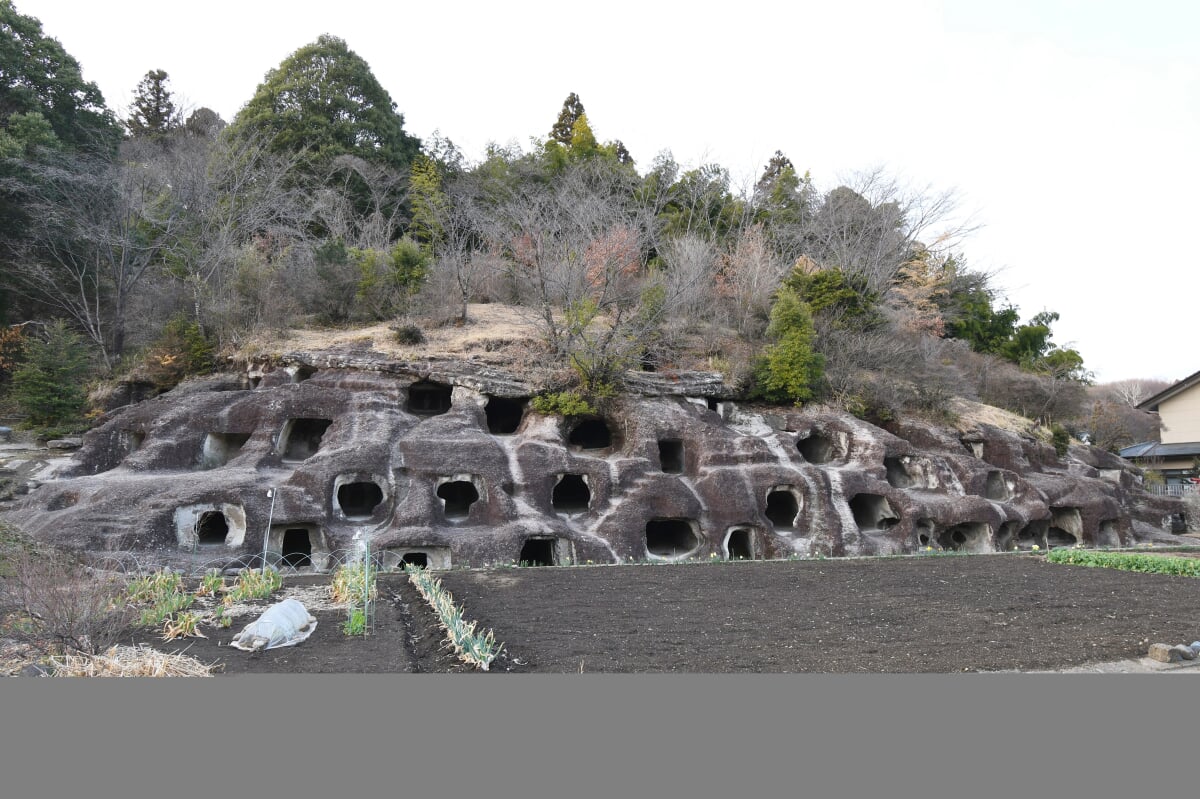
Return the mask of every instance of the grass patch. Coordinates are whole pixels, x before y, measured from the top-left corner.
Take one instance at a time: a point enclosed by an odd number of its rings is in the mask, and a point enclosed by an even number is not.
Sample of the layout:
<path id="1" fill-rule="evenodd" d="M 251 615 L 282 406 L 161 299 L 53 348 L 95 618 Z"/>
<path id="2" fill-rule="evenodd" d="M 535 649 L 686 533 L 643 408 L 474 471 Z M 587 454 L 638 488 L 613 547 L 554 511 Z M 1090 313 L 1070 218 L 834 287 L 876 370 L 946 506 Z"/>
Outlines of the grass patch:
<path id="1" fill-rule="evenodd" d="M 349 604 L 348 617 L 342 628 L 347 636 L 367 635 L 368 621 L 372 615 L 371 606 L 377 597 L 376 569 L 366 562 L 341 565 L 336 572 L 330 588 L 330 594 L 334 601 Z"/>
<path id="2" fill-rule="evenodd" d="M 1179 576 L 1200 577 L 1200 559 L 1133 553 L 1067 549 L 1055 549 L 1046 555 L 1046 561 L 1054 563 L 1118 569 L 1146 573 L 1164 574 Z"/>
<path id="3" fill-rule="evenodd" d="M 233 586 L 226 591 L 226 602 L 230 603 L 256 599 L 266 599 L 282 587 L 282 575 L 273 568 L 265 568 L 261 570 L 243 569 L 239 574 Z"/>

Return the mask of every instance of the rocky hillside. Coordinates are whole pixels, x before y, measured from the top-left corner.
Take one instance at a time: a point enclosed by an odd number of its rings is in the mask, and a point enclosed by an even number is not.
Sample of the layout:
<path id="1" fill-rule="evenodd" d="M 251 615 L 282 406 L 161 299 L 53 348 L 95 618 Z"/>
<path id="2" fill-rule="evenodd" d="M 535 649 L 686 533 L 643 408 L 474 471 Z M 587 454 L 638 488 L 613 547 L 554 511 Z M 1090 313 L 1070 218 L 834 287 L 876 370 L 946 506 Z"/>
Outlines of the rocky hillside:
<path id="1" fill-rule="evenodd" d="M 248 353 L 235 370 L 186 383 L 166 394 L 111 411 L 60 473 L 12 506 L 5 516 L 38 537 L 95 555 L 192 566 L 244 564 L 265 551 L 271 560 L 321 569 L 367 543 L 386 565 L 409 562 L 438 567 L 522 562 L 555 564 L 722 558 L 780 558 L 904 553 L 932 549 L 984 552 L 1064 546 L 1114 546 L 1174 542 L 1189 526 L 1181 502 L 1144 493 L 1139 470 L 1103 451 L 1076 445 L 1062 458 L 1021 421 L 962 404 L 958 429 L 907 418 L 880 428 L 838 411 L 748 406 L 717 372 L 630 373 L 626 392 L 595 414 L 567 418 L 536 413 L 530 404 L 549 372 L 520 368 L 509 338 L 502 346 L 476 342 L 460 352 L 386 352 L 363 341 L 292 341 L 318 348 Z"/>

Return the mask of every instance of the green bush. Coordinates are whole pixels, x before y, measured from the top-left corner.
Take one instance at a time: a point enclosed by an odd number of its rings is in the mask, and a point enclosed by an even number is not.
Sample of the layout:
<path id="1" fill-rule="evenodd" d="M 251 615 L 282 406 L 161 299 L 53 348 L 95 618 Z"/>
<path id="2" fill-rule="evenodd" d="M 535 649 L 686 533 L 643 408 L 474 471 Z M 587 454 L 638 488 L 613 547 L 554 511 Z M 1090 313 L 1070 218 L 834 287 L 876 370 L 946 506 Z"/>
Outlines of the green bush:
<path id="1" fill-rule="evenodd" d="M 89 371 L 88 355 L 83 340 L 60 319 L 48 325 L 44 337 L 30 337 L 26 342 L 23 364 L 14 372 L 12 380 L 12 394 L 22 412 L 27 415 L 27 424 L 32 427 L 68 430 L 83 426 L 83 412 L 86 396 L 84 381 Z"/>
<path id="2" fill-rule="evenodd" d="M 539 414 L 548 415 L 557 415 L 566 417 L 591 415 L 597 413 L 590 403 L 578 393 L 569 391 L 543 394 L 533 398 L 530 403 L 533 410 Z"/>
<path id="3" fill-rule="evenodd" d="M 397 343 L 404 345 L 418 345 L 424 343 L 425 339 L 422 331 L 419 326 L 412 324 L 406 324 L 392 328 L 395 334 L 395 339 Z"/>
<path id="4" fill-rule="evenodd" d="M 1058 456 L 1062 457 L 1066 455 L 1068 451 L 1070 440 L 1070 434 L 1062 425 L 1055 423 L 1051 427 L 1053 445 Z"/>
<path id="5" fill-rule="evenodd" d="M 1154 573 L 1181 576 L 1200 577 L 1200 558 L 1173 557 L 1135 553 L 1102 552 L 1089 550 L 1054 549 L 1046 557 L 1047 561 L 1055 563 L 1119 569 L 1145 573 Z"/>
<path id="6" fill-rule="evenodd" d="M 765 348 L 755 370 L 753 396 L 773 402 L 790 402 L 799 404 L 811 398 L 814 387 L 821 378 L 824 364 L 823 358 L 813 350 L 814 328 L 810 310 L 795 290 L 785 287 L 778 292 L 771 314 L 767 335 L 774 342 Z"/>

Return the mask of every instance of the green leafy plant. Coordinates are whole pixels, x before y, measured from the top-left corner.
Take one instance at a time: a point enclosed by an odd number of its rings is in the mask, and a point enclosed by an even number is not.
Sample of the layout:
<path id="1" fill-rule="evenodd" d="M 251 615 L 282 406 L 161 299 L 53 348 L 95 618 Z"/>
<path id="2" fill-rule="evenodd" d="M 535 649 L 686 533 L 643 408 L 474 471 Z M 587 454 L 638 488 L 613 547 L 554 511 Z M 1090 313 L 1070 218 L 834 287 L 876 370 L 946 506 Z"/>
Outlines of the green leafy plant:
<path id="1" fill-rule="evenodd" d="M 268 598 L 282 586 L 282 577 L 279 572 L 272 568 L 265 568 L 261 570 L 245 569 L 240 572 L 234 586 L 228 590 L 227 597 L 235 601 L 239 601 Z"/>
<path id="2" fill-rule="evenodd" d="M 1139 572 L 1195 577 L 1200 577 L 1200 559 L 1121 552 L 1104 552 L 1100 551 L 1059 548 L 1047 553 L 1046 560 L 1053 563 L 1109 568 Z"/>
<path id="3" fill-rule="evenodd" d="M 200 588 L 196 591 L 197 596 L 214 596 L 225 589 L 225 583 L 220 571 L 216 569 L 211 569 L 206 572 L 201 581 Z"/>
<path id="4" fill-rule="evenodd" d="M 361 602 L 367 591 L 366 584 L 370 583 L 368 599 L 374 600 L 377 592 L 375 584 L 376 570 L 368 565 L 361 563 L 345 564 L 338 568 L 330 588 L 331 596 L 335 602 L 344 603 L 350 603 Z"/>
<path id="5" fill-rule="evenodd" d="M 539 395 L 533 398 L 530 403 L 532 409 L 539 414 L 548 415 L 555 415 L 567 417 L 592 415 L 597 412 L 592 405 L 579 393 L 571 391 L 563 391 Z"/>
<path id="6" fill-rule="evenodd" d="M 343 632 L 348 636 L 353 636 L 364 635 L 366 631 L 366 612 L 364 608 L 360 607 L 352 608 L 348 619 L 343 625 Z"/>

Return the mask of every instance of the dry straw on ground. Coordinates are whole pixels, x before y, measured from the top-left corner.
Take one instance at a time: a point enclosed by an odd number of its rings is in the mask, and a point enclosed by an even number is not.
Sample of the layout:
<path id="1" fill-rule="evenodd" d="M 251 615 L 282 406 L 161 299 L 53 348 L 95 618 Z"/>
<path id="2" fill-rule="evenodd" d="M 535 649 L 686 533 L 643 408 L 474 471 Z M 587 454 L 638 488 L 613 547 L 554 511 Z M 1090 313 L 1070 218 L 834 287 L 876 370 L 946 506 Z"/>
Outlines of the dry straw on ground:
<path id="1" fill-rule="evenodd" d="M 134 646 L 112 646 L 102 655 L 69 655 L 52 658 L 50 664 L 52 676 L 67 677 L 159 677 L 182 676 L 212 676 L 214 664 L 206 665 L 195 659 L 182 654 L 164 654 L 144 645 Z"/>

